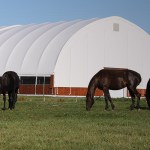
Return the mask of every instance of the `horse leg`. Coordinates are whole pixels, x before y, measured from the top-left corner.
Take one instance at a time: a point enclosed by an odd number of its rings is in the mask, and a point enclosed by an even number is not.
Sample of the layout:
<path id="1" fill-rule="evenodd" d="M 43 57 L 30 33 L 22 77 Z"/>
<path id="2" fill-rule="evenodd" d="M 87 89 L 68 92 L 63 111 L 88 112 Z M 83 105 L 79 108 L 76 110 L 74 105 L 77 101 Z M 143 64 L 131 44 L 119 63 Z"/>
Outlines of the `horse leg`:
<path id="1" fill-rule="evenodd" d="M 11 93 L 9 91 L 8 94 L 9 99 L 8 100 L 9 104 L 8 109 L 11 109 Z"/>
<path id="2" fill-rule="evenodd" d="M 135 92 L 134 90 L 136 97 L 137 95 L 137 105 L 136 106 L 139 111 L 140 107 L 140 99 L 141 95 L 135 88 Z"/>
<path id="3" fill-rule="evenodd" d="M 129 88 L 134 95 L 133 99 L 134 98 L 135 100 L 135 94 L 137 98 L 137 103 L 136 108 L 139 109 L 140 109 L 140 100 L 141 94 L 135 89 L 137 88 L 131 87 Z M 134 103 L 135 103 L 135 102 L 134 101 Z"/>
<path id="4" fill-rule="evenodd" d="M 15 94 L 15 102 L 17 102 L 17 97 L 18 99 L 16 91 Z"/>
<path id="5" fill-rule="evenodd" d="M 10 92 L 8 93 L 9 95 L 9 110 L 10 108 L 12 111 L 13 108 L 14 103 L 13 105 L 14 102 L 14 92 Z"/>
<path id="6" fill-rule="evenodd" d="M 6 94 L 4 92 L 3 95 L 4 107 L 1 109 L 6 110 Z"/>
<path id="7" fill-rule="evenodd" d="M 12 109 L 16 108 L 15 107 L 16 99 L 16 95 L 18 95 L 14 92 L 12 92 Z"/>
<path id="8" fill-rule="evenodd" d="M 114 110 L 115 106 L 112 101 L 110 94 L 109 93 L 109 97 L 108 97 L 111 104 L 112 110 Z"/>
<path id="9" fill-rule="evenodd" d="M 130 89 L 128 87 L 128 90 L 132 100 L 132 103 L 130 107 L 131 110 L 134 110 L 135 104 L 135 97 L 134 92 Z"/>
<path id="10" fill-rule="evenodd" d="M 107 87 L 106 87 L 102 90 L 104 91 L 105 101 L 106 105 L 105 108 L 107 111 L 108 107 L 108 100 L 109 100 L 113 111 L 115 107 L 115 106 L 112 101 L 109 91 Z"/>
<path id="11" fill-rule="evenodd" d="M 105 99 L 105 110 L 107 110 L 109 108 L 108 103 L 108 99 L 104 91 Z"/>

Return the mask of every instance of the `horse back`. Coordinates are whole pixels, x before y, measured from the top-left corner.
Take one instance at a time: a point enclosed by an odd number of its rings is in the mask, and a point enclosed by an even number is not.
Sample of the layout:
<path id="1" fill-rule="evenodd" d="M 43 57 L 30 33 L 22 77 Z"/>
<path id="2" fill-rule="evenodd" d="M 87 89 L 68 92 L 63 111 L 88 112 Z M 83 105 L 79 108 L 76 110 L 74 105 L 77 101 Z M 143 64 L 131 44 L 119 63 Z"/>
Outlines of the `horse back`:
<path id="1" fill-rule="evenodd" d="M 111 90 L 118 90 L 123 88 L 126 87 L 127 79 L 127 70 L 115 69 L 110 70 L 112 69 L 104 69 L 102 72 L 103 76 L 102 74 L 103 81 L 102 81 L 104 86 L 106 85 Z"/>
<path id="2" fill-rule="evenodd" d="M 105 86 L 112 90 L 118 90 L 123 88 L 127 86 L 128 85 L 135 84 L 136 87 L 141 81 L 141 78 L 139 74 L 134 71 L 126 69 L 103 69 L 99 71 L 95 76 L 96 77 L 99 79 L 98 86 L 101 89 L 103 89 L 104 85 Z M 136 85 L 135 83 L 136 80 Z"/>

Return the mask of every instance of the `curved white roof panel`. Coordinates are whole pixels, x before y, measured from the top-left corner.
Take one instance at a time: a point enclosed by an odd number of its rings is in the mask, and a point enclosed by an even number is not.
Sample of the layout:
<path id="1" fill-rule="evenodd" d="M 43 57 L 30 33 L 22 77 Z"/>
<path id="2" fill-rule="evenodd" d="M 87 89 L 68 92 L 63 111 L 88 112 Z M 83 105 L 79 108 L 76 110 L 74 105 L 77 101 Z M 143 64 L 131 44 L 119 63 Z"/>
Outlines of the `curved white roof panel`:
<path id="1" fill-rule="evenodd" d="M 53 73 L 58 56 L 66 42 L 67 42 L 72 35 L 82 28 L 90 23 L 91 23 L 98 19 L 92 19 L 88 20 L 78 20 L 66 22 L 49 23 L 39 24 L 21 25 L 5 27 L 0 27 L 0 75 L 1 75 L 6 71 L 11 70 L 15 71 L 20 75 L 24 75 L 31 76 L 36 75 L 38 76 L 49 75 Z"/>
<path id="2" fill-rule="evenodd" d="M 132 23 L 120 17 L 116 17 L 112 17 L 101 19 L 77 20 L 64 22 L 48 23 L 39 24 L 19 25 L 4 27 L 0 27 L 0 76 L 6 71 L 15 71 L 21 76 L 49 76 L 54 73 L 55 75 L 55 84 L 57 87 L 61 86 L 86 87 L 92 75 L 98 71 L 101 68 L 105 66 L 114 67 L 121 67 L 132 68 L 140 72 L 142 70 L 140 66 L 147 66 L 149 59 L 144 59 L 149 56 L 150 36 L 139 27 Z M 136 65 L 141 58 L 143 54 L 143 61 L 140 65 Z M 138 52 L 138 56 L 133 62 L 133 55 Z M 143 53 L 141 49 L 146 52 Z M 118 57 L 116 59 L 116 52 Z M 114 31 L 117 29 L 118 27 L 118 31 Z"/>

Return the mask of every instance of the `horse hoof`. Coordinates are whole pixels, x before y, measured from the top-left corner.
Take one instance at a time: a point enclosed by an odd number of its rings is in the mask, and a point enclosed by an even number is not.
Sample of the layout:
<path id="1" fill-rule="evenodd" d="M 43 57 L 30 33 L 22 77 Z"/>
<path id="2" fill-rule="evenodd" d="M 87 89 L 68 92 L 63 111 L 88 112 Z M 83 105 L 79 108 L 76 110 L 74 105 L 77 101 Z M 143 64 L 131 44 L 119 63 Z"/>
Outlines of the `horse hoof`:
<path id="1" fill-rule="evenodd" d="M 112 105 L 112 110 L 116 109 L 115 108 L 115 105 Z"/>
<path id="2" fill-rule="evenodd" d="M 132 111 L 133 111 L 135 107 L 132 105 L 130 107 L 131 112 Z"/>
<path id="3" fill-rule="evenodd" d="M 86 111 L 90 111 L 90 108 L 86 108 Z"/>

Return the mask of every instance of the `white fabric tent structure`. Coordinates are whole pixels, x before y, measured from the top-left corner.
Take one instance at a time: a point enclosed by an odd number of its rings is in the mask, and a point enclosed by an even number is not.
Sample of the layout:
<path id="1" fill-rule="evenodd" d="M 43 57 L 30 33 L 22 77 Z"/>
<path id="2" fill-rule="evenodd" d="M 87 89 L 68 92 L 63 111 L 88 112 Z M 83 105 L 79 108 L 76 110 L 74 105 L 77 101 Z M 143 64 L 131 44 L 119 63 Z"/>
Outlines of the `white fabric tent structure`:
<path id="1" fill-rule="evenodd" d="M 0 29 L 0 54 L 1 52 L 0 59 L 0 75 L 2 75 L 4 71 L 11 70 L 15 70 L 20 75 L 28 75 L 26 76 L 35 75 L 49 75 L 53 73 L 58 57 L 63 47 L 71 36 L 83 27 L 96 19 L 91 19 L 93 20 L 80 20 L 68 22 L 50 23 L 41 24 L 35 25 L 34 24 L 30 25 L 24 25 L 8 27 L 4 27 Z"/>
<path id="2" fill-rule="evenodd" d="M 147 82 L 150 77 L 150 63 L 149 59 L 150 53 L 150 35 L 136 25 L 120 17 L 112 17 L 101 19 L 97 18 L 86 20 L 78 20 L 65 22 L 49 23 L 39 24 L 21 25 L 5 27 L 0 27 L 0 76 L 6 71 L 11 70 L 18 72 L 19 76 L 47 76 L 54 75 L 54 87 L 58 91 L 54 94 L 59 94 L 59 87 L 73 88 L 87 88 L 89 81 L 94 74 L 104 67 L 111 67 L 128 68 L 136 71 L 140 73 L 142 77 L 142 81 L 138 88 L 141 89 L 145 89 Z M 122 91 L 117 95 L 122 96 Z"/>

